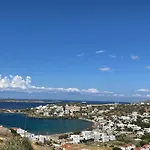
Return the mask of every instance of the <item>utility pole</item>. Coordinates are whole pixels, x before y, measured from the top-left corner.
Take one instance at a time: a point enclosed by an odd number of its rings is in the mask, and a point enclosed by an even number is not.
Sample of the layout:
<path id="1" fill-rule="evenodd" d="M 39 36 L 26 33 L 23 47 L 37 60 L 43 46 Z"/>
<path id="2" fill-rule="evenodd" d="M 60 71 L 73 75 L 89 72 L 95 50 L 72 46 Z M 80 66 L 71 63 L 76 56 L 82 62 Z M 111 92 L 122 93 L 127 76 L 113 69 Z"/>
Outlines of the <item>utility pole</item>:
<path id="1" fill-rule="evenodd" d="M 25 114 L 24 126 L 24 131 L 25 129 L 24 134 L 24 138 L 25 136 L 25 132 L 26 134 L 25 130 L 26 132 L 26 126 L 27 120 L 27 116 Z"/>

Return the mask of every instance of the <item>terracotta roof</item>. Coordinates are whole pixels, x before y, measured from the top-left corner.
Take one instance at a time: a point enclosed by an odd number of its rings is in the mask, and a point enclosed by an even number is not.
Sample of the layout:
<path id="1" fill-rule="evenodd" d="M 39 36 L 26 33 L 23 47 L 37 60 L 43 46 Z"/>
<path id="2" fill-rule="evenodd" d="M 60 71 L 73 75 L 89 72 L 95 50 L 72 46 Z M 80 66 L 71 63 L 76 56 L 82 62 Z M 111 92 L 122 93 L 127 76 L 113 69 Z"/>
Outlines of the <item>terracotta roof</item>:
<path id="1" fill-rule="evenodd" d="M 64 148 L 67 148 L 72 146 L 72 144 L 65 144 L 60 147 Z"/>
<path id="2" fill-rule="evenodd" d="M 148 144 L 147 144 L 142 147 L 150 147 L 150 145 Z"/>
<path id="3" fill-rule="evenodd" d="M 125 148 L 132 146 L 136 146 L 133 144 L 125 144 L 127 145 L 123 145 L 120 147 Z"/>
<path id="4" fill-rule="evenodd" d="M 121 147 L 125 148 L 127 146 L 123 145 Z"/>
<path id="5" fill-rule="evenodd" d="M 10 128 L 16 131 L 18 128 L 14 127 L 12 128 Z"/>
<path id="6" fill-rule="evenodd" d="M 142 148 L 137 148 L 137 147 L 133 150 L 140 150 Z"/>

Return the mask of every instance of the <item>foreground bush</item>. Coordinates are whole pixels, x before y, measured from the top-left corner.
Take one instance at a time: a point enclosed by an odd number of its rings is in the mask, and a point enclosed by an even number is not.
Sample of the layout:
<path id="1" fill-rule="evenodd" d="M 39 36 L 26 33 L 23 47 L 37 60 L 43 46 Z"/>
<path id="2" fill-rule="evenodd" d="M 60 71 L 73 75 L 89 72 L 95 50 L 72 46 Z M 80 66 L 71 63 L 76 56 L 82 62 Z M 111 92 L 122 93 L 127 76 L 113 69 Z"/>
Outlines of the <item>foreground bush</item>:
<path id="1" fill-rule="evenodd" d="M 120 148 L 116 147 L 114 147 L 113 150 L 122 150 Z"/>
<path id="2" fill-rule="evenodd" d="M 33 150 L 33 149 L 30 143 L 27 138 L 15 137 L 13 138 L 12 138 L 8 141 L 6 143 L 1 149 L 0 147 L 0 150 Z"/>

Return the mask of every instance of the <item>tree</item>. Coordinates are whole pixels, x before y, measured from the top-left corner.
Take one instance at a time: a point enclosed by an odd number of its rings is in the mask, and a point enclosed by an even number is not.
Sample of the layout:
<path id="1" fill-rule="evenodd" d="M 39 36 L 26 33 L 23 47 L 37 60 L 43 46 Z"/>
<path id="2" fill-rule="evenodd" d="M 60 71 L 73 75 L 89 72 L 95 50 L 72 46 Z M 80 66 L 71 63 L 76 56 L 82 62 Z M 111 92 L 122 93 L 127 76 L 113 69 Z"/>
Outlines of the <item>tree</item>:
<path id="1" fill-rule="evenodd" d="M 14 129 L 10 129 L 11 133 L 15 136 L 19 136 L 19 135 Z"/>
<path id="2" fill-rule="evenodd" d="M 77 135 L 81 134 L 81 131 L 77 131 L 73 132 L 73 134 Z"/>
<path id="3" fill-rule="evenodd" d="M 47 140 L 46 143 L 47 145 L 52 146 L 52 140 Z"/>
<path id="4" fill-rule="evenodd" d="M 141 147 L 145 145 L 146 144 L 148 143 L 145 141 L 140 141 L 140 145 Z"/>
<path id="5" fill-rule="evenodd" d="M 63 134 L 65 135 L 61 135 L 60 134 L 59 139 L 67 139 L 68 138 L 68 134 Z"/>
<path id="6" fill-rule="evenodd" d="M 114 147 L 113 150 L 122 150 L 120 148 L 116 147 Z"/>

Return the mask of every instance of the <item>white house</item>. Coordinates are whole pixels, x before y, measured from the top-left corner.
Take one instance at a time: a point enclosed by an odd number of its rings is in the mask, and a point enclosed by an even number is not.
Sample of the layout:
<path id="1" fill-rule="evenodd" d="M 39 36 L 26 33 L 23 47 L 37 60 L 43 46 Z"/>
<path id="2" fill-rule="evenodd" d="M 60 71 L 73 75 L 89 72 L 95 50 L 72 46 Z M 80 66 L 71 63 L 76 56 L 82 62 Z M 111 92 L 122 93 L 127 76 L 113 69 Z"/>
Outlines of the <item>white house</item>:
<path id="1" fill-rule="evenodd" d="M 148 133 L 150 133 L 150 128 L 144 128 L 144 131 Z"/>
<path id="2" fill-rule="evenodd" d="M 128 150 L 135 149 L 137 147 L 133 144 L 126 144 L 128 145 L 124 145 L 119 148 L 122 150 Z"/>
<path id="3" fill-rule="evenodd" d="M 82 131 L 81 134 L 85 140 L 94 139 L 93 132 L 91 131 Z"/>
<path id="4" fill-rule="evenodd" d="M 116 137 L 114 135 L 110 135 L 109 137 L 111 142 L 112 141 L 116 140 Z"/>
<path id="5" fill-rule="evenodd" d="M 80 143 L 80 135 L 71 135 L 70 139 L 74 140 L 73 141 L 73 144 L 77 144 Z"/>
<path id="6" fill-rule="evenodd" d="M 49 112 L 44 112 L 43 116 L 44 115 L 45 116 L 49 116 Z"/>
<path id="7" fill-rule="evenodd" d="M 98 131 L 93 131 L 93 135 L 94 139 L 95 142 L 100 140 L 102 133 L 101 133 Z"/>
<path id="8" fill-rule="evenodd" d="M 45 143 L 46 139 L 45 137 L 41 135 L 38 135 L 34 137 L 40 142 L 43 143 Z"/>
<path id="9" fill-rule="evenodd" d="M 25 137 L 27 133 L 28 132 L 20 128 L 19 127 L 16 131 L 21 137 Z"/>
<path id="10" fill-rule="evenodd" d="M 102 142 L 108 142 L 110 138 L 109 136 L 105 135 L 103 135 L 102 138 Z"/>

